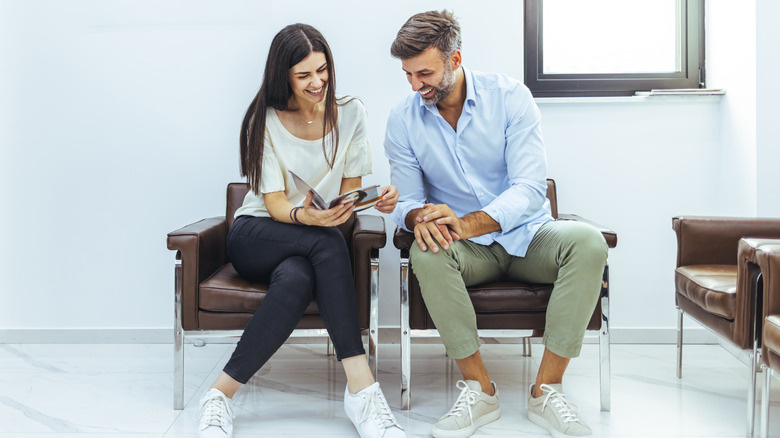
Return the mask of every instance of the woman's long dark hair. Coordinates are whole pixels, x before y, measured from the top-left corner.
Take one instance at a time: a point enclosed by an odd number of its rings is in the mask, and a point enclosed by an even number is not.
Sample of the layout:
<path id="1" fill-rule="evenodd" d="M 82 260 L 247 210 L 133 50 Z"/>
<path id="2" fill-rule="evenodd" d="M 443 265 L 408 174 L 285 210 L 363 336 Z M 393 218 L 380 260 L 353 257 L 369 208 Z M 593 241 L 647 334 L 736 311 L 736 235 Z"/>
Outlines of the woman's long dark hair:
<path id="1" fill-rule="evenodd" d="M 241 175 L 246 176 L 251 188 L 256 194 L 260 195 L 261 169 L 265 138 L 267 112 L 269 107 L 282 111 L 288 110 L 288 104 L 293 92 L 289 82 L 289 70 L 313 52 L 322 52 L 325 56 L 327 65 L 328 77 L 324 109 L 323 138 L 323 153 L 328 164 L 332 169 L 336 156 L 339 138 L 335 90 L 336 86 L 332 54 L 328 44 L 320 32 L 311 26 L 299 23 L 287 26 L 274 37 L 268 54 L 261 88 L 249 106 L 243 120 L 240 137 Z M 331 154 L 327 151 L 325 137 L 328 132 L 332 132 L 330 143 Z"/>

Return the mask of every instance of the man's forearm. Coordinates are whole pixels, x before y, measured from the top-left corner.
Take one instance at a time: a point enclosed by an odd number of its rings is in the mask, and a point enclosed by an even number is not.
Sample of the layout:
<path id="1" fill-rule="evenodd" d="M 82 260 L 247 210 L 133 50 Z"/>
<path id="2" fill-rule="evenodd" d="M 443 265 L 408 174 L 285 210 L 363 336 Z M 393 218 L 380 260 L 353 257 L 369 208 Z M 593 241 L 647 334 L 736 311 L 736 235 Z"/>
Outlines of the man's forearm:
<path id="1" fill-rule="evenodd" d="M 502 230 L 500 224 L 489 215 L 483 211 L 476 211 L 461 217 L 463 233 L 466 234 L 461 238 L 469 238 L 483 235 Z"/>

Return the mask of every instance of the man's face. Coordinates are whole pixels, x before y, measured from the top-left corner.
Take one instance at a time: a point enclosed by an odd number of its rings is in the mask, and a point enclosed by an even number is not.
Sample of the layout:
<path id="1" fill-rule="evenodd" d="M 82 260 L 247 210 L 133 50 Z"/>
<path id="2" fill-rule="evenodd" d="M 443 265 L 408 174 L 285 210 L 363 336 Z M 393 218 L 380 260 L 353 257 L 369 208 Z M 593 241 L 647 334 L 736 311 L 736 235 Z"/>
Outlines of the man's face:
<path id="1" fill-rule="evenodd" d="M 450 62 L 444 60 L 441 52 L 437 48 L 432 47 L 415 57 L 402 60 L 402 68 L 406 72 L 407 78 L 412 87 L 413 91 L 419 92 L 424 102 L 431 105 L 436 104 L 447 97 L 455 87 L 455 76 Z"/>

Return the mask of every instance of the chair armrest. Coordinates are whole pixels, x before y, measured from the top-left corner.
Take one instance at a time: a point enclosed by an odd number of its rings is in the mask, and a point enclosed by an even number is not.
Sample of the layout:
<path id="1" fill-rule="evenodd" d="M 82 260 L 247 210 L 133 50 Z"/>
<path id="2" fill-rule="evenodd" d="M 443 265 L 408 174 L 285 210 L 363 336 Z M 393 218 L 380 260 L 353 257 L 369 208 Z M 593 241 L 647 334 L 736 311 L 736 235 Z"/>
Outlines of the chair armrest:
<path id="1" fill-rule="evenodd" d="M 357 214 L 352 234 L 353 247 L 355 251 L 365 248 L 366 250 L 383 248 L 386 244 L 386 234 L 384 218 L 379 216 Z"/>
<path id="2" fill-rule="evenodd" d="M 780 239 L 770 239 L 744 238 L 739 241 L 739 269 L 738 274 L 740 286 L 748 286 L 740 283 L 753 281 L 760 271 L 763 286 L 763 317 L 780 314 Z"/>
<path id="3" fill-rule="evenodd" d="M 585 223 L 592 226 L 601 232 L 609 248 L 615 248 L 617 244 L 617 236 L 616 232 L 602 225 L 589 220 L 577 215 L 573 214 L 559 214 L 558 217 L 559 220 L 572 220 L 580 222 Z"/>
<path id="4" fill-rule="evenodd" d="M 394 246 L 398 249 L 403 251 L 408 250 L 415 241 L 415 237 L 413 233 L 407 231 L 397 226 L 394 232 L 393 240 Z"/>
<path id="5" fill-rule="evenodd" d="M 780 219 L 742 218 L 702 217 L 681 217 L 673 217 L 673 227 L 677 236 L 677 267 L 690 265 L 707 264 L 737 265 L 738 241 L 744 237 L 780 239 Z"/>
<path id="6" fill-rule="evenodd" d="M 356 218 L 352 233 L 352 258 L 357 306 L 361 328 L 370 328 L 371 298 L 371 286 L 372 282 L 371 269 L 371 257 L 378 257 L 378 251 L 386 245 L 386 235 L 384 218 L 378 216 L 358 214 Z"/>
<path id="7" fill-rule="evenodd" d="M 227 262 L 226 247 L 226 237 L 227 231 L 225 217 L 212 217 L 186 226 L 168 234 L 167 241 L 168 249 L 177 251 L 177 258 L 181 260 L 182 276 L 181 280 L 182 294 L 182 326 L 185 330 L 197 328 L 198 288 L 200 283 Z"/>

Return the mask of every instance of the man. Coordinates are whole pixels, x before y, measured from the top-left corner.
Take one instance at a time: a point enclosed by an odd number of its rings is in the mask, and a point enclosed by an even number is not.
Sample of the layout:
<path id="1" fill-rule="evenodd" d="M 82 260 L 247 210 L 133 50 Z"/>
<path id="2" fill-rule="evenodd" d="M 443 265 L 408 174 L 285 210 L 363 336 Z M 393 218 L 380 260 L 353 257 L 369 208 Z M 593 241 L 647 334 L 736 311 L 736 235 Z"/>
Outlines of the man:
<path id="1" fill-rule="evenodd" d="M 502 75 L 471 72 L 462 66 L 460 26 L 449 11 L 415 14 L 401 27 L 390 53 L 400 61 L 414 92 L 400 103 L 389 115 L 385 143 L 386 154 L 390 162 L 392 183 L 398 187 L 400 198 L 392 217 L 399 226 L 415 233 L 416 243 L 410 250 L 411 263 L 428 309 L 450 357 L 455 360 L 464 378 L 457 383 L 462 392 L 452 409 L 434 424 L 433 437 L 469 437 L 481 426 L 499 418 L 499 391 L 491 380 L 480 355 L 475 313 L 465 287 L 501 279 L 555 284 L 548 308 L 544 338 L 545 349 L 536 380 L 529 389 L 528 418 L 557 436 L 589 436 L 592 430 L 580 419 L 575 408 L 564 397 L 561 384 L 569 359 L 579 355 L 585 330 L 598 299 L 608 246 L 596 228 L 572 221 L 553 221 L 546 195 L 546 162 L 540 126 L 540 114 L 528 89 L 522 83 Z"/>

